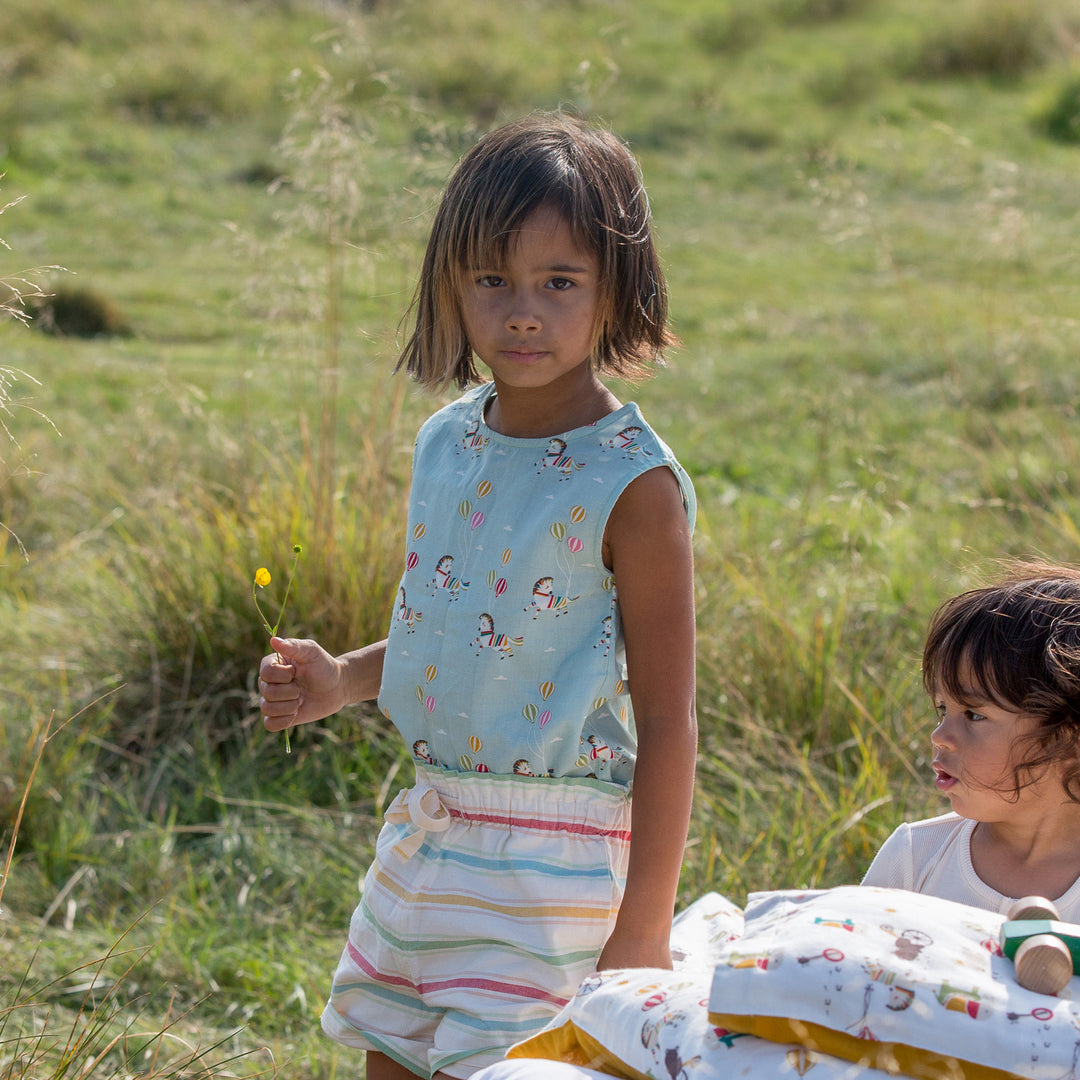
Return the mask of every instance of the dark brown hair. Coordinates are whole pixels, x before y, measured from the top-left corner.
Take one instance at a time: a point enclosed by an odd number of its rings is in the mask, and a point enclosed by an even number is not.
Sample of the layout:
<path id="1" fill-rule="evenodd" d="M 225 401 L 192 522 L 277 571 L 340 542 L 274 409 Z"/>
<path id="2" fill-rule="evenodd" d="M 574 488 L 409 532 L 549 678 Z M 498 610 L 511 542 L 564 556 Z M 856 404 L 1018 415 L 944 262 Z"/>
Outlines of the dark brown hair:
<path id="1" fill-rule="evenodd" d="M 428 389 L 481 381 L 462 318 L 461 299 L 466 271 L 481 266 L 499 266 L 505 259 L 523 223 L 535 210 L 550 206 L 564 218 L 576 243 L 595 256 L 599 264 L 601 300 L 592 359 L 597 371 L 628 379 L 645 377 L 676 339 L 667 327 L 667 291 L 651 231 L 649 204 L 636 161 L 626 145 L 611 133 L 561 114 L 541 114 L 512 122 L 485 135 L 467 152 L 451 175 L 437 211 L 410 311 L 415 325 L 397 364 Z"/>
<path id="2" fill-rule="evenodd" d="M 925 691 L 934 698 L 943 691 L 962 703 L 973 685 L 1002 708 L 1036 718 L 1040 726 L 1023 738 L 1022 755 L 1014 774 L 1014 794 L 1035 780 L 1047 766 L 1061 763 L 1063 788 L 1072 802 L 1080 801 L 1080 570 L 1043 562 L 1010 562 L 1005 577 L 997 584 L 970 590 L 943 603 L 933 617 L 924 648 L 922 673 Z"/>

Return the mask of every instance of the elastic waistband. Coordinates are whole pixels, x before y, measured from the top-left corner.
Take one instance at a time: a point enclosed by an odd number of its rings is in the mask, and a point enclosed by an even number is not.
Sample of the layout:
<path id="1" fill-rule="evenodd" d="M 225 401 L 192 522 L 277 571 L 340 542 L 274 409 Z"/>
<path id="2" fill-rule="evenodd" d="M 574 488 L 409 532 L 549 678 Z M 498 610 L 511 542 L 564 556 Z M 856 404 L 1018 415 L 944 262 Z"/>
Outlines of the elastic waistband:
<path id="1" fill-rule="evenodd" d="M 506 828 L 569 833 L 585 836 L 604 836 L 629 842 L 630 836 L 630 799 L 626 788 L 589 778 L 569 777 L 550 779 L 499 774 L 455 773 L 418 766 L 416 770 L 416 787 L 428 786 L 436 791 L 440 801 L 452 818 Z"/>

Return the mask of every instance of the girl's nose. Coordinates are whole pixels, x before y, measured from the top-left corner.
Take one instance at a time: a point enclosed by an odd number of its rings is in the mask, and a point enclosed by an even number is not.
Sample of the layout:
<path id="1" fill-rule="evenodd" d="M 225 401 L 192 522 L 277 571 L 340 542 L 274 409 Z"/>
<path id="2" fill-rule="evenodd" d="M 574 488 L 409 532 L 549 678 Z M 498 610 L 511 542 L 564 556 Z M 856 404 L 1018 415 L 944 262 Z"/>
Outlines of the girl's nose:
<path id="1" fill-rule="evenodd" d="M 526 305 L 518 302 L 509 314 L 506 321 L 507 328 L 514 332 L 520 333 L 540 330 L 540 319 L 536 314 L 528 309 Z"/>
<path id="2" fill-rule="evenodd" d="M 939 723 L 932 732 L 930 738 L 932 747 L 939 748 L 951 748 L 953 744 L 952 728 L 947 712 L 939 718 Z"/>

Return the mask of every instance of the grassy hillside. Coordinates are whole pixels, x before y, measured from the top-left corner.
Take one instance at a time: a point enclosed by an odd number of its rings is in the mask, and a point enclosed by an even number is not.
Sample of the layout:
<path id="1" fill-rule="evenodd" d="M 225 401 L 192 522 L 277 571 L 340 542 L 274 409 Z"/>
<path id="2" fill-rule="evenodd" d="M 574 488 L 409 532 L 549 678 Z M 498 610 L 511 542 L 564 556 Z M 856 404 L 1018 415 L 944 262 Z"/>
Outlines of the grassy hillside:
<path id="1" fill-rule="evenodd" d="M 0 318 L 0 692 L 0 837 L 18 841 L 2 887 L 0 1049 L 5 1075 L 355 1075 L 355 1061 L 316 1035 L 317 1017 L 382 809 L 408 775 L 408 761 L 371 709 L 296 734 L 291 755 L 260 727 L 252 688 L 265 637 L 251 602 L 251 573 L 263 564 L 284 582 L 295 542 L 304 548 L 283 628 L 340 650 L 381 635 L 396 580 L 412 434 L 437 403 L 389 374 L 433 203 L 452 161 L 491 124 L 533 109 L 564 107 L 608 123 L 638 152 L 650 192 L 682 345 L 658 379 L 629 389 L 693 475 L 700 501 L 697 558 L 701 748 L 696 812 L 682 895 L 855 881 L 896 821 L 937 809 L 925 763 L 930 716 L 919 687 L 918 649 L 932 607 L 1012 553 L 1079 561 L 1080 243 L 1074 184 L 1080 159 L 1080 3 L 964 0 L 709 0 L 338 3 L 291 0 L 6 0 L 0 25 L 0 304 L 34 319 Z"/>

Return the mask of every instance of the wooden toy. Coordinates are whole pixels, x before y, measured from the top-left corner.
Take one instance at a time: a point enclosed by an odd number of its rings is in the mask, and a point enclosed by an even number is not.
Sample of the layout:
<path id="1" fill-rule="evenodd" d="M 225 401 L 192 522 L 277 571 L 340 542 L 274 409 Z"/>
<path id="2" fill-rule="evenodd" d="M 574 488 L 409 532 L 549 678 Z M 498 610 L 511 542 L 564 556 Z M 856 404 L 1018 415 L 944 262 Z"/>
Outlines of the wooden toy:
<path id="1" fill-rule="evenodd" d="M 1001 930 L 999 942 L 1004 954 L 1014 960 L 1018 983 L 1027 989 L 1044 994 L 1056 994 L 1065 987 L 1072 975 L 1080 972 L 1080 925 L 1062 923 L 1052 902 L 1040 897 L 1026 897 L 1014 903 Z"/>

